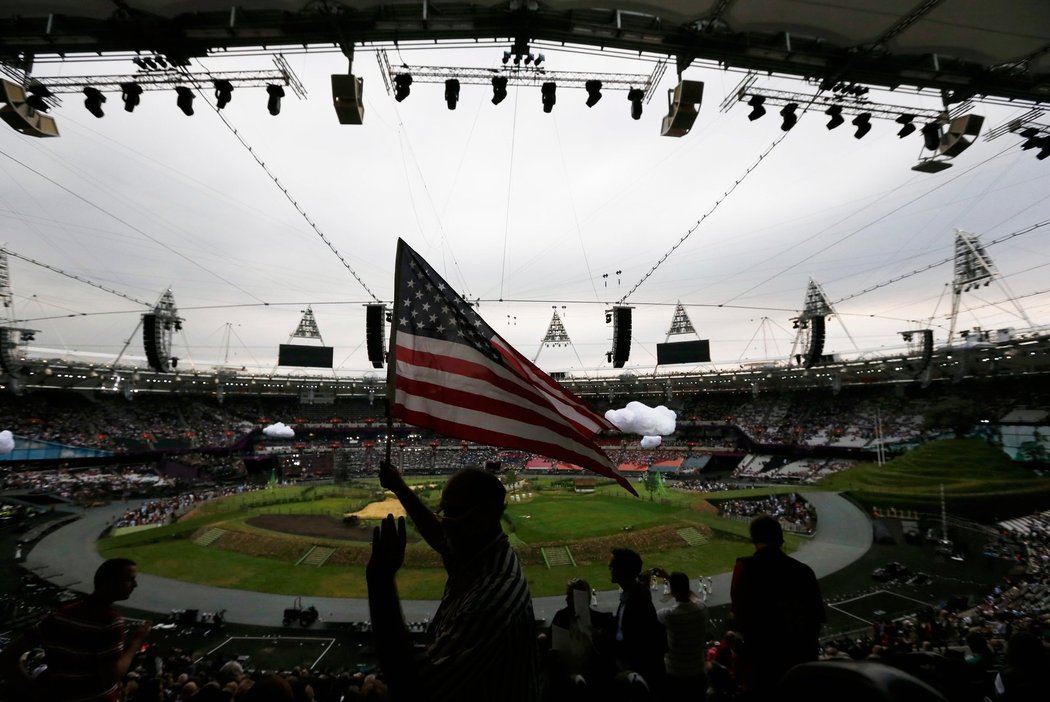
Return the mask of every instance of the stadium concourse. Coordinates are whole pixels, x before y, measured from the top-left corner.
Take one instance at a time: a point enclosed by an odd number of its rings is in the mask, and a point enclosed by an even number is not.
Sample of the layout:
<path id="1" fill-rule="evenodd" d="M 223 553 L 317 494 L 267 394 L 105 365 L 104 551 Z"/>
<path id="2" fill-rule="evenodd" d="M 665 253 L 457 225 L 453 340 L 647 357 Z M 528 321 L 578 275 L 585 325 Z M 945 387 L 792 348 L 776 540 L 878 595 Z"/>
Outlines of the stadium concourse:
<path id="1" fill-rule="evenodd" d="M 138 576 L 139 587 L 126 603 L 127 607 L 163 614 L 179 609 L 195 609 L 205 612 L 225 611 L 226 622 L 267 626 L 280 625 L 283 609 L 292 606 L 294 598 L 284 595 L 239 591 L 184 582 L 143 573 Z M 135 503 L 115 503 L 108 506 L 78 510 L 82 517 L 45 536 L 27 556 L 25 566 L 42 577 L 78 589 L 85 589 L 101 560 L 94 542 L 111 522 Z M 819 522 L 815 532 L 794 555 L 811 566 L 819 578 L 840 570 L 862 557 L 872 544 L 872 528 L 867 515 L 852 503 L 836 494 L 804 491 L 803 496 L 818 510 Z M 303 599 L 302 605 L 317 607 L 321 620 L 331 623 L 365 622 L 369 619 L 367 600 L 313 597 Z M 419 621 L 433 616 L 437 601 L 408 600 L 402 603 L 407 621 Z M 709 574 L 713 580 L 713 592 L 707 603 L 715 605 L 728 603 L 730 573 Z M 564 606 L 564 595 L 534 599 L 536 617 L 550 620 L 556 610 Z M 601 609 L 615 611 L 619 595 L 616 590 L 598 592 L 598 604 Z M 726 562 L 727 571 L 733 565 Z"/>

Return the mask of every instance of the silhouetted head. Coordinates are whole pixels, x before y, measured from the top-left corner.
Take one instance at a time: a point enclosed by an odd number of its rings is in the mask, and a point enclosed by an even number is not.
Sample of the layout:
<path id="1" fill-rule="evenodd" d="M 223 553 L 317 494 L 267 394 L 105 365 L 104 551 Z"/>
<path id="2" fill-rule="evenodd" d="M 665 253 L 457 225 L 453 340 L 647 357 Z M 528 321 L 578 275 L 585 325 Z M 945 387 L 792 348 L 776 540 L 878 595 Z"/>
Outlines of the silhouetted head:
<path id="1" fill-rule="evenodd" d="M 98 568 L 93 577 L 94 594 L 110 602 L 122 601 L 128 599 L 137 586 L 137 567 L 134 561 L 124 558 L 114 558 L 104 561 Z"/>
<path id="2" fill-rule="evenodd" d="M 682 602 L 689 601 L 692 593 L 688 576 L 682 572 L 672 572 L 668 577 L 668 582 L 671 593 L 675 600 Z"/>
<path id="3" fill-rule="evenodd" d="M 575 611 L 574 602 L 574 593 L 578 591 L 586 593 L 590 596 L 591 588 L 587 580 L 579 578 L 572 578 L 567 582 L 566 593 L 566 604 L 570 610 Z"/>
<path id="4" fill-rule="evenodd" d="M 500 520 L 505 508 L 506 489 L 495 475 L 478 468 L 465 468 L 453 475 L 443 490 L 438 513 L 447 543 L 453 552 L 465 553 L 488 542 L 500 529 Z"/>
<path id="5" fill-rule="evenodd" d="M 771 546 L 778 547 L 782 545 L 784 541 L 782 528 L 779 522 L 774 518 L 767 514 L 756 516 L 750 523 L 750 535 L 752 543 L 758 546 Z"/>
<path id="6" fill-rule="evenodd" d="M 642 569 L 642 560 L 638 553 L 632 550 L 624 548 L 614 548 L 612 552 L 612 557 L 609 564 L 611 582 L 624 587 L 637 581 Z"/>

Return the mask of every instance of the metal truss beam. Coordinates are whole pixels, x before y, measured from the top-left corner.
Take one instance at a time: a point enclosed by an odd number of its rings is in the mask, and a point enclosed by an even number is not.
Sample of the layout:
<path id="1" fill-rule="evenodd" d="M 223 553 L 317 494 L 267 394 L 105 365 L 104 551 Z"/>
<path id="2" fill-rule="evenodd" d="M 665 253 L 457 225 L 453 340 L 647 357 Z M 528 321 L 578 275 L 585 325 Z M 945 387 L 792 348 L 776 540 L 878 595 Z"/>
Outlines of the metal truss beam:
<path id="1" fill-rule="evenodd" d="M 853 98 L 844 98 L 839 95 L 822 93 L 816 95 L 756 87 L 752 85 L 746 85 L 725 100 L 722 111 L 728 111 L 735 104 L 749 99 L 754 96 L 765 97 L 765 106 L 782 106 L 793 103 L 803 107 L 823 111 L 833 106 L 841 107 L 844 115 L 870 114 L 874 118 L 893 120 L 903 114 L 912 115 L 919 121 L 933 121 L 942 118 L 942 111 L 906 106 L 888 104 Z"/>

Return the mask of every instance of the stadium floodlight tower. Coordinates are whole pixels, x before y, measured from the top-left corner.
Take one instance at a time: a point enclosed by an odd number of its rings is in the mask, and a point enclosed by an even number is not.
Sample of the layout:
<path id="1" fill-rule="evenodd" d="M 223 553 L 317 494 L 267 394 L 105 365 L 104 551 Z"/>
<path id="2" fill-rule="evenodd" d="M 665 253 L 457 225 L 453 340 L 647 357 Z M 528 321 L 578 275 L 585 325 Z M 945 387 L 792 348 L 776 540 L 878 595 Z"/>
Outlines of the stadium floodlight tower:
<path id="1" fill-rule="evenodd" d="M 808 284 L 803 311 L 798 317 L 792 319 L 793 326 L 797 331 L 791 354 L 797 364 L 808 369 L 822 361 L 825 337 L 825 323 L 828 316 L 836 314 L 820 285 L 811 279 Z M 796 349 L 803 349 L 800 353 L 796 354 Z"/>
<path id="2" fill-rule="evenodd" d="M 0 301 L 3 307 L 0 317 L 0 369 L 7 378 L 6 387 L 15 394 L 20 394 L 23 387 L 21 372 L 25 367 L 26 345 L 35 338 L 36 330 L 15 327 L 14 316 L 13 296 L 10 286 L 9 270 L 7 253 L 0 249 Z"/>
<path id="3" fill-rule="evenodd" d="M 179 318 L 172 291 L 169 287 L 162 295 L 151 311 L 143 314 L 141 320 L 144 348 L 150 368 L 159 373 L 166 373 L 177 367 L 178 359 L 172 355 L 172 338 L 175 332 L 181 331 L 183 319 Z"/>
<path id="4" fill-rule="evenodd" d="M 1016 297 L 1008 288 L 980 242 L 978 236 L 956 229 L 954 263 L 954 276 L 952 286 L 953 291 L 948 341 L 949 348 L 954 341 L 959 307 L 962 293 L 989 286 L 994 280 L 1015 307 L 1020 318 L 1024 320 L 1029 328 L 1034 326 Z"/>
<path id="5" fill-rule="evenodd" d="M 548 346 L 558 347 L 567 346 L 572 347 L 572 342 L 564 326 L 555 306 L 551 321 L 536 353 L 532 361 L 536 363 L 542 350 Z"/>

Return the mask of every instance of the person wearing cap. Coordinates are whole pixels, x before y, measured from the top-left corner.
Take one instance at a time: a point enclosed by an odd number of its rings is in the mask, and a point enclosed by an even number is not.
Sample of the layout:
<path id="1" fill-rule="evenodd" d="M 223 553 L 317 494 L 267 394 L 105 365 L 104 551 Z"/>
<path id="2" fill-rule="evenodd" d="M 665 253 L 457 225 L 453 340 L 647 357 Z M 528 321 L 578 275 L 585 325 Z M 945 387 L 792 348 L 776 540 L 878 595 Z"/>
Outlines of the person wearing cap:
<path id="1" fill-rule="evenodd" d="M 707 686 L 705 666 L 708 626 L 707 607 L 690 588 L 688 575 L 681 572 L 673 572 L 666 576 L 675 605 L 658 611 L 658 619 L 665 627 L 667 638 L 667 650 L 664 657 L 666 671 L 665 688 L 668 699 L 681 700 L 703 700 Z"/>
<path id="2" fill-rule="evenodd" d="M 769 515 L 760 515 L 750 522 L 750 536 L 756 550 L 753 555 L 737 559 L 731 582 L 731 615 L 733 628 L 743 634 L 744 685 L 756 700 L 767 699 L 782 676 L 796 664 L 817 660 L 819 649 L 819 632 L 825 617 L 823 600 L 815 574 L 811 568 L 783 552 L 783 531 L 778 521 Z"/>

